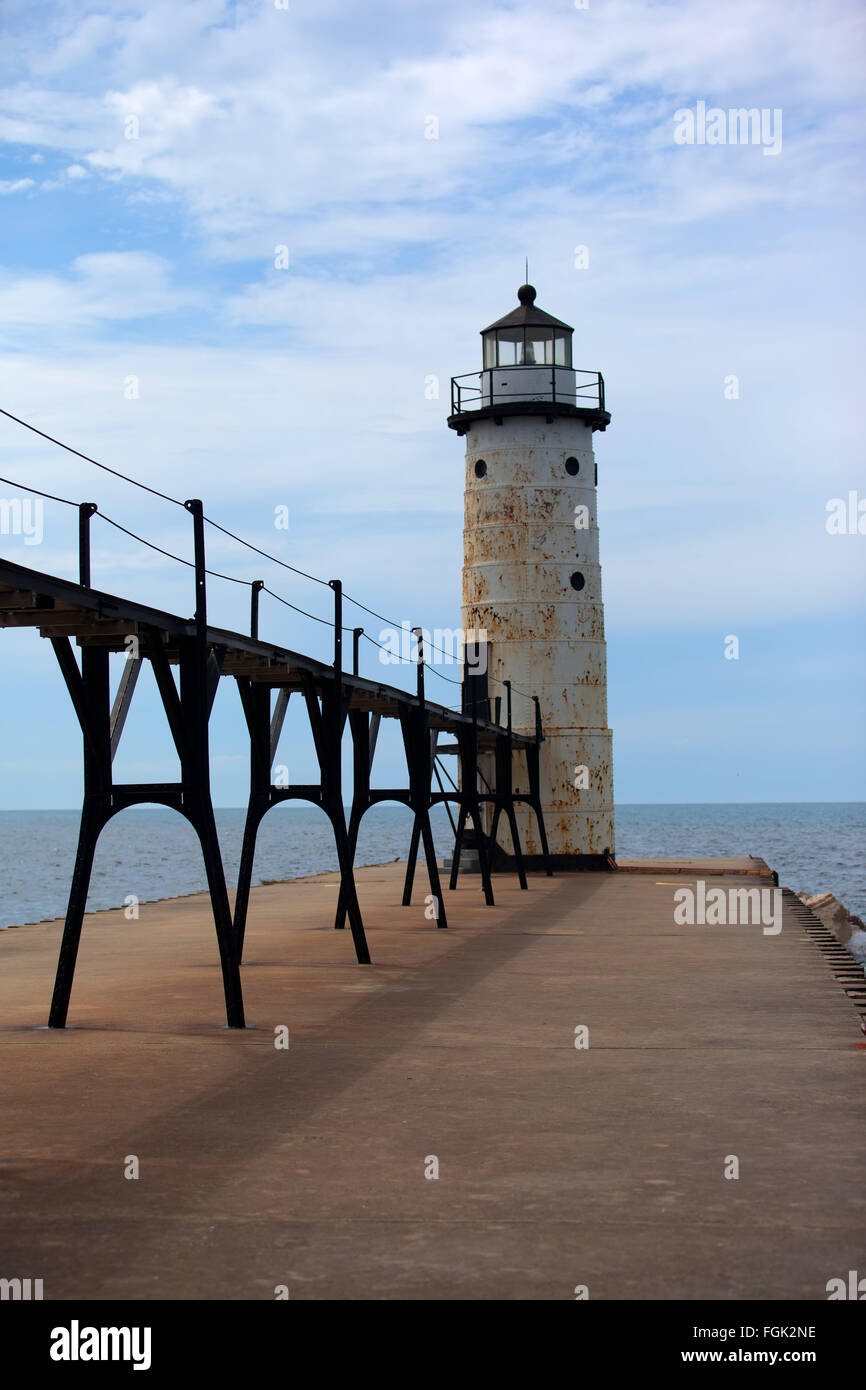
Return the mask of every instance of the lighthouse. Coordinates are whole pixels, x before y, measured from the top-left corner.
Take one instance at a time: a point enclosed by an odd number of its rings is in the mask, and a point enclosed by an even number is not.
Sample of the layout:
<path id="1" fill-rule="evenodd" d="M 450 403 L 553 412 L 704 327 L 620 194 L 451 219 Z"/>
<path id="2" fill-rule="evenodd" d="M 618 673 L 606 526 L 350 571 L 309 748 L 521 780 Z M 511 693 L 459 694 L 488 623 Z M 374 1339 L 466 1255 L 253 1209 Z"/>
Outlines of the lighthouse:
<path id="1" fill-rule="evenodd" d="M 449 426 L 466 440 L 465 511 L 462 622 L 464 632 L 485 638 L 489 700 L 506 696 L 510 681 L 513 728 L 531 734 L 537 728 L 533 696 L 538 698 L 544 740 L 541 747 L 541 796 L 550 851 L 556 869 L 610 866 L 615 849 L 611 733 L 607 726 L 606 660 L 597 515 L 597 471 L 592 436 L 609 425 L 602 373 L 573 367 L 571 326 L 536 306 L 536 289 L 527 283 L 518 290 L 518 307 L 482 331 L 482 369 L 453 378 Z M 532 863 L 542 852 L 531 808 L 520 805 L 517 817 L 522 851 Z M 497 835 L 503 853 L 512 852 L 507 826 Z M 515 758 L 515 790 L 526 790 Z"/>

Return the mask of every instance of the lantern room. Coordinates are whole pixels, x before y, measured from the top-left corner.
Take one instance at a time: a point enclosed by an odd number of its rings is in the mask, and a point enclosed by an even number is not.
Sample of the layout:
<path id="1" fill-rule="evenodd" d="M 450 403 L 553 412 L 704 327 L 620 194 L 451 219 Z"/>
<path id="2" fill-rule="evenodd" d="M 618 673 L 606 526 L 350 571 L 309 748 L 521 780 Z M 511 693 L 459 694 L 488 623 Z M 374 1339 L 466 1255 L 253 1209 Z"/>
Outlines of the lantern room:
<path id="1" fill-rule="evenodd" d="M 505 414 L 543 413 L 551 417 L 567 415 L 588 420 L 594 429 L 604 429 L 610 418 L 604 407 L 604 384 L 600 373 L 574 369 L 572 357 L 573 327 L 536 306 L 536 288 L 526 283 L 518 291 L 518 307 L 482 331 L 483 365 L 479 371 L 452 378 L 452 407 L 448 425 L 464 435 L 475 420 L 489 416 L 498 419 Z"/>
<path id="2" fill-rule="evenodd" d="M 536 289 L 527 283 L 518 290 L 519 307 L 482 331 L 483 355 L 483 368 L 538 366 L 557 366 L 572 368 L 572 327 L 535 306 Z"/>

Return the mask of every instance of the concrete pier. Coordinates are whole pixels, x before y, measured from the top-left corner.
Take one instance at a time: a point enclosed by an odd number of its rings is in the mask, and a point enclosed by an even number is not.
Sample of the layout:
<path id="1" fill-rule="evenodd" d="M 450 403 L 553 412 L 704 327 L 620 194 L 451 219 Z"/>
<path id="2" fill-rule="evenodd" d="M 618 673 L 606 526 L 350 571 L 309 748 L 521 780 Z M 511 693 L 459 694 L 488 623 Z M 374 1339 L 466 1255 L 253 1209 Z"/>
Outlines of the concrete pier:
<path id="1" fill-rule="evenodd" d="M 61 929 L 54 923 L 0 932 L 1 1277 L 42 1278 L 45 1299 L 273 1299 L 280 1285 L 295 1299 L 570 1299 L 585 1285 L 590 1299 L 825 1299 L 827 1280 L 866 1268 L 866 1199 L 862 1184 L 866 1054 L 856 1011 L 787 904 L 782 931 L 771 937 L 758 926 L 676 926 L 672 894 L 704 874 L 723 887 L 755 886 L 758 861 L 727 860 L 613 873 L 534 877 L 523 894 L 511 875 L 496 877 L 497 907 L 485 909 L 475 878 L 448 896 L 450 928 L 442 932 L 424 917 L 423 892 L 411 909 L 400 908 L 401 865 L 361 869 L 357 879 L 374 965 L 355 965 L 350 935 L 332 930 L 338 879 L 328 875 L 253 890 L 243 974 L 249 1030 L 225 1030 L 214 934 L 206 895 L 142 906 L 137 923 L 116 910 L 87 917 L 67 1032 L 44 1029 Z"/>

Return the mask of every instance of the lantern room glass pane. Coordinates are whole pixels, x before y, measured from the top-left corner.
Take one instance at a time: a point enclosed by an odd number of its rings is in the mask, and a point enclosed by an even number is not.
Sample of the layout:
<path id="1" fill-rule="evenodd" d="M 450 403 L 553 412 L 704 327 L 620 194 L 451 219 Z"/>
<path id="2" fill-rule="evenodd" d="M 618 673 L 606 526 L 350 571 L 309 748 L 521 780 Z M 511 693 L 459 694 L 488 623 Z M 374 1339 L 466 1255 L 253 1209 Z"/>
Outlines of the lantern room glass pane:
<path id="1" fill-rule="evenodd" d="M 526 340 L 524 361 L 525 365 L 551 365 L 553 361 L 553 341 L 552 330 L 545 326 L 531 326 L 526 328 Z"/>
<path id="2" fill-rule="evenodd" d="M 524 328 L 520 327 L 501 329 L 497 331 L 497 366 L 513 366 L 522 364 Z"/>
<path id="3" fill-rule="evenodd" d="M 498 329 L 482 335 L 483 349 L 483 365 L 485 369 L 520 366 L 552 366 L 571 367 L 572 358 L 571 333 L 544 325 L 519 326 Z"/>

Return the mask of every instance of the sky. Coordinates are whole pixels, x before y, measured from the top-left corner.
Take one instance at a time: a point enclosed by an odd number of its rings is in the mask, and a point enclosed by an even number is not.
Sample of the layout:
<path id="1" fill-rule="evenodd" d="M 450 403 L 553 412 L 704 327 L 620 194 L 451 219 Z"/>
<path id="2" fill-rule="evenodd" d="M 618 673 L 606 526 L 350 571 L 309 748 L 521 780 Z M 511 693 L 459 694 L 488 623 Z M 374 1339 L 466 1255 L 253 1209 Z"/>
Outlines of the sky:
<path id="1" fill-rule="evenodd" d="M 480 367 L 479 330 L 514 307 L 526 256 L 541 306 L 574 326 L 575 364 L 604 374 L 612 424 L 595 438 L 616 800 L 622 802 L 863 800 L 866 763 L 865 534 L 828 532 L 834 499 L 866 505 L 863 441 L 863 91 L 865 10 L 850 0 L 675 0 L 547 1 L 327 1 L 56 4 L 5 0 L 0 17 L 0 406 L 88 455 L 177 497 L 203 497 L 209 515 L 292 565 L 329 580 L 396 622 L 442 629 L 459 626 L 464 443 L 448 428 L 450 377 Z M 81 738 L 49 644 L 32 632 L 5 632 L 0 640 L 1 806 L 76 807 L 81 796 Z M 191 557 L 189 517 L 0 418 L 0 475 L 81 502 L 85 500 L 166 550 Z M 189 571 L 94 520 L 93 585 L 187 615 L 194 609 Z M 173 753 L 154 692 L 143 677 L 115 769 L 119 780 L 173 776 Z M 249 755 L 237 691 L 223 681 L 212 720 L 214 802 L 244 804 Z M 257 578 L 308 613 L 330 617 L 330 593 L 209 531 L 209 564 L 240 579 Z M 0 554 L 36 569 L 76 578 L 76 514 L 47 502 L 40 544 L 6 524 Z M 703 110 L 759 109 L 774 140 L 681 142 L 686 116 Z M 264 598 L 262 635 L 328 659 L 328 628 Z M 248 590 L 212 579 L 209 616 L 222 627 L 246 626 Z M 305 720 L 292 709 L 280 753 L 297 781 L 314 775 Z M 409 686 L 415 672 L 382 665 L 365 644 L 362 672 Z M 384 739 L 379 779 L 390 782 L 402 767 L 395 738 Z M 384 623 L 348 606 L 345 617 L 379 639 Z M 456 688 L 430 674 L 429 695 L 454 704 Z M 0 483 L 0 499 L 25 496 Z"/>

